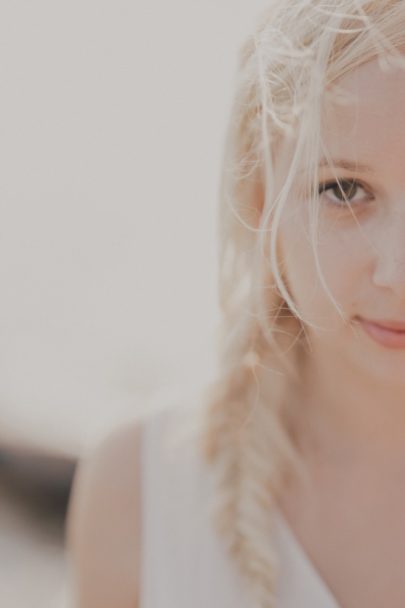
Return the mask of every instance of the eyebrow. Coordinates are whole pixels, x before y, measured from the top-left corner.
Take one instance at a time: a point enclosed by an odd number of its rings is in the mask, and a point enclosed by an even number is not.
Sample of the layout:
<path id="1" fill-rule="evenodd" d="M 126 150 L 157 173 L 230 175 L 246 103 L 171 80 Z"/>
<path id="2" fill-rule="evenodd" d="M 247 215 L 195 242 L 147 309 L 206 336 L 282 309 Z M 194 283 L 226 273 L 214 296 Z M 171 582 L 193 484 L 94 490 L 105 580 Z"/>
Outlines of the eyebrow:
<path id="1" fill-rule="evenodd" d="M 335 159 L 337 160 L 332 159 L 332 164 L 334 167 L 338 167 L 349 171 L 372 174 L 375 171 L 369 166 L 358 162 L 345 159 Z M 319 163 L 319 168 L 325 167 L 329 168 L 330 165 L 326 158 L 322 158 Z"/>

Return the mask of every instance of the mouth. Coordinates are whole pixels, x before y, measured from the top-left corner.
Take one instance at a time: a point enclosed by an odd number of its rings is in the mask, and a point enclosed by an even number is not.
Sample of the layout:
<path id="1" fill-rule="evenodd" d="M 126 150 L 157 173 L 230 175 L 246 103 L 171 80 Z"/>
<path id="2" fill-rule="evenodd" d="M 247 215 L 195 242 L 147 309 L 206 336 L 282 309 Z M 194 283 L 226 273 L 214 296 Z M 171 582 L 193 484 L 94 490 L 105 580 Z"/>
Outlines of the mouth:
<path id="1" fill-rule="evenodd" d="M 405 322 L 393 320 L 371 320 L 360 317 L 356 317 L 356 319 L 367 335 L 379 344 L 387 348 L 401 349 L 405 349 Z"/>

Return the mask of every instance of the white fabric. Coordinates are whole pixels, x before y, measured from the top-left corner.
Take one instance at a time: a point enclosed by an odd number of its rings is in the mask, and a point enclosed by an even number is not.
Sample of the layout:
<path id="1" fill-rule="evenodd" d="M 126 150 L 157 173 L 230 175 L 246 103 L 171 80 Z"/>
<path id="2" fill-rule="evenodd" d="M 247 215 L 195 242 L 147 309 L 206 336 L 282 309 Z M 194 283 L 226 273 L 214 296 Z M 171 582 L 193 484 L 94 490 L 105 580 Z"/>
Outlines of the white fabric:
<path id="1" fill-rule="evenodd" d="M 256 608 L 250 589 L 238 574 L 235 566 L 225 553 L 224 548 L 212 527 L 213 479 L 202 461 L 191 431 L 195 422 L 198 430 L 198 408 L 175 408 L 161 411 L 145 418 L 143 425 L 141 459 L 142 482 L 141 486 L 142 496 L 141 511 L 142 527 L 141 550 L 142 559 L 140 583 L 140 608 Z M 300 546 L 281 513 L 277 511 L 275 524 L 274 537 L 281 567 L 277 595 L 277 608 L 339 608 L 337 603 Z"/>

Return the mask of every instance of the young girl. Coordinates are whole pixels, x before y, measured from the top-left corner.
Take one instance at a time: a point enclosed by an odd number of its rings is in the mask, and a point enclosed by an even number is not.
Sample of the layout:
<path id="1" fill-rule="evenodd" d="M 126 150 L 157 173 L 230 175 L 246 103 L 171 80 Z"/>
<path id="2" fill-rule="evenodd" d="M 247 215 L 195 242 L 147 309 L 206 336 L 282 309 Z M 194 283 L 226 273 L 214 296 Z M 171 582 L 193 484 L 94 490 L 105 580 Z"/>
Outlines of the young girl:
<path id="1" fill-rule="evenodd" d="M 397 0 L 273 0 L 254 34 L 243 47 L 224 161 L 220 211 L 221 267 L 220 297 L 224 320 L 217 380 L 198 401 L 150 415 L 111 438 L 79 471 L 70 514 L 69 535 L 78 608 L 358 608 L 405 607 L 405 517 L 405 137 L 405 2 Z"/>

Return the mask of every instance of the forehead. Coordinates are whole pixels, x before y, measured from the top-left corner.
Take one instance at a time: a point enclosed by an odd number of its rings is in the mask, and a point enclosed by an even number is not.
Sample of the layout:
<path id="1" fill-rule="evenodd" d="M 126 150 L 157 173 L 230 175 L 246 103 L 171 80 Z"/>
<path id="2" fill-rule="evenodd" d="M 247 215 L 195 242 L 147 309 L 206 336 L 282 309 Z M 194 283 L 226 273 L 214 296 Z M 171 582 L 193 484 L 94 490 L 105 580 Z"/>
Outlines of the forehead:
<path id="1" fill-rule="evenodd" d="M 322 139 L 332 157 L 337 156 L 374 164 L 382 159 L 391 160 L 400 154 L 403 163 L 405 159 L 405 68 L 391 68 L 387 71 L 382 69 L 377 59 L 374 59 L 354 69 L 339 80 L 337 84 L 348 96 L 348 101 L 343 105 L 329 96 L 324 96 L 322 117 Z"/>

